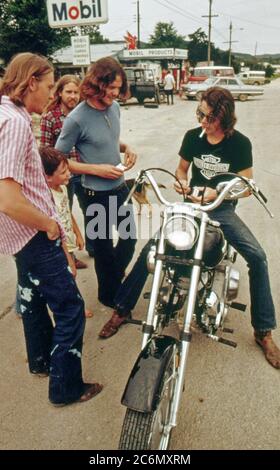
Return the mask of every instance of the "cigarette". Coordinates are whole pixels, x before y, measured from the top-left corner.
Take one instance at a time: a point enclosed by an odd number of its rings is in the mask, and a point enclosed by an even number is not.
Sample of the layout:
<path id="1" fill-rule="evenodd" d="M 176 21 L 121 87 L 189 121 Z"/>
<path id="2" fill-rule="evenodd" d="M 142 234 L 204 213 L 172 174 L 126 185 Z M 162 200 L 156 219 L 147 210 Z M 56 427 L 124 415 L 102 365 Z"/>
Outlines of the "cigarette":
<path id="1" fill-rule="evenodd" d="M 201 138 L 202 138 L 206 131 L 205 127 L 203 130 L 202 128 L 202 131 L 199 136 Z"/>

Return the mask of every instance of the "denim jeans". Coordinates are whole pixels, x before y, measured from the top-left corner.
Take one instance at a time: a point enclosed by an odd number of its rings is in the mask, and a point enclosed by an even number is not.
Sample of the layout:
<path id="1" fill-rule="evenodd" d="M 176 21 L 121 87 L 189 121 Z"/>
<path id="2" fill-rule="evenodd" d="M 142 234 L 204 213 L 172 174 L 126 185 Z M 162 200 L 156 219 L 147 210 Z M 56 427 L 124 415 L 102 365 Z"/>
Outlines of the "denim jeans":
<path id="1" fill-rule="evenodd" d="M 84 226 L 86 229 L 85 210 L 83 205 L 84 201 L 84 189 L 81 183 L 81 175 L 72 175 L 72 176 L 69 181 L 69 183 L 67 187 L 68 196 L 69 200 L 70 210 L 72 210 L 74 195 L 76 195 L 78 200 L 79 205 L 83 213 L 84 219 Z M 85 229 L 85 248 L 88 253 L 92 256 L 94 255 L 94 241 L 88 238 Z"/>
<path id="2" fill-rule="evenodd" d="M 265 253 L 254 236 L 245 224 L 235 213 L 235 204 L 226 202 L 217 209 L 211 212 L 211 218 L 220 222 L 225 237 L 229 242 L 247 262 L 249 269 L 250 297 L 251 297 L 251 323 L 255 330 L 262 331 L 267 331 L 276 328 L 275 311 L 271 293 L 267 261 Z M 144 247 L 130 273 L 120 287 L 115 297 L 115 305 L 120 314 L 125 316 L 134 308 L 140 295 L 148 275 L 146 263 L 146 257 L 151 245 L 155 241 L 151 240 Z"/>
<path id="3" fill-rule="evenodd" d="M 115 307 L 121 316 L 127 316 L 134 308 L 136 304 L 144 286 L 149 273 L 147 267 L 147 256 L 151 246 L 155 243 L 153 238 L 149 241 L 148 241 L 141 251 L 139 256 L 128 276 L 125 279 L 118 290 L 116 295 L 114 299 Z"/>
<path id="4" fill-rule="evenodd" d="M 82 343 L 85 324 L 84 309 L 84 303 L 68 266 L 65 255 L 62 249 L 60 240 L 50 242 L 45 232 L 39 232 L 15 257 L 18 273 L 18 282 L 21 299 L 21 309 L 30 373 L 49 372 L 49 400 L 54 403 L 70 403 L 78 399 L 84 393 L 84 384 L 82 378 L 81 358 L 82 352 Z M 53 325 L 47 309 L 47 303 L 53 313 L 55 325 Z"/>
<path id="5" fill-rule="evenodd" d="M 110 191 L 96 191 L 92 196 L 85 188 L 83 199 L 83 203 L 86 210 L 87 236 L 94 238 L 94 254 L 95 268 L 98 281 L 98 298 L 103 304 L 113 306 L 114 298 L 124 276 L 125 270 L 133 256 L 136 240 L 136 230 L 131 205 L 124 209 L 123 204 L 128 194 L 128 190 L 125 184 L 120 187 Z M 117 229 L 119 236 L 116 246 L 113 245 L 113 225 Z M 94 225 L 98 215 L 98 207 L 102 209 L 100 223 Z M 125 221 L 128 221 L 127 229 L 129 230 L 129 235 L 125 228 Z M 124 212 L 120 212 L 123 208 Z"/>
<path id="6" fill-rule="evenodd" d="M 248 268 L 250 290 L 251 312 L 251 323 L 255 330 L 262 331 L 267 331 L 276 328 L 275 311 L 271 292 L 266 254 L 250 230 L 235 212 L 235 203 L 226 202 L 217 209 L 211 212 L 211 218 L 220 222 L 224 235 L 227 240 L 247 262 Z"/>

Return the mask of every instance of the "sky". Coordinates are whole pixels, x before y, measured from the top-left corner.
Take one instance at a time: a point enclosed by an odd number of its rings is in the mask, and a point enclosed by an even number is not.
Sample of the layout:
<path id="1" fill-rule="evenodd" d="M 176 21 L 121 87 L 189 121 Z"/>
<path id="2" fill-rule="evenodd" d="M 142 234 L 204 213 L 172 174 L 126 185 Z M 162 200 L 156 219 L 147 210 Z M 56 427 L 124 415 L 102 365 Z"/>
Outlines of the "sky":
<path id="1" fill-rule="evenodd" d="M 230 33 L 229 27 L 232 20 L 232 51 L 247 53 L 254 55 L 280 53 L 280 0 L 212 0 L 212 15 L 220 15 L 212 19 L 212 31 L 211 40 L 215 46 L 224 50 L 228 49 L 228 45 Z M 139 0 L 141 22 L 140 27 L 140 38 L 146 42 L 154 31 L 155 25 L 159 22 L 173 22 L 178 33 L 187 37 L 201 27 L 208 35 L 208 19 L 201 16 L 209 14 L 209 0 Z M 132 34 L 137 34 L 137 25 L 136 21 L 137 5 L 137 0 L 108 0 L 109 23 L 101 25 L 101 33 L 110 40 L 122 40 L 127 30 Z"/>

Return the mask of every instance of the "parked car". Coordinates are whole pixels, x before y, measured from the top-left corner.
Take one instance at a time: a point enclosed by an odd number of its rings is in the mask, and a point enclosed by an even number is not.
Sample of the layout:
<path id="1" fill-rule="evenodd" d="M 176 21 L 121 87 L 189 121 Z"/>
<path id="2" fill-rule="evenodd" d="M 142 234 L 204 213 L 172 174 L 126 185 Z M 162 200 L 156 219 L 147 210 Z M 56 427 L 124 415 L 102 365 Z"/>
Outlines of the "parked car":
<path id="1" fill-rule="evenodd" d="M 196 84 L 187 84 L 183 86 L 184 91 L 187 98 L 200 100 L 203 92 L 209 88 L 215 86 L 219 86 L 227 89 L 232 93 L 233 97 L 242 101 L 246 101 L 249 96 L 255 96 L 264 94 L 264 89 L 259 86 L 246 85 L 237 77 L 218 77 L 216 78 L 210 78 L 202 83 Z"/>
<path id="2" fill-rule="evenodd" d="M 245 71 L 238 74 L 238 76 L 242 81 L 244 84 L 249 85 L 264 85 L 266 82 L 265 71 L 260 71 L 248 70 L 250 71 Z"/>
<path id="3" fill-rule="evenodd" d="M 156 103 L 161 103 L 161 95 L 159 87 L 155 80 L 153 72 L 151 69 L 145 69 L 138 67 L 124 67 L 129 85 L 131 97 L 135 97 L 141 105 L 142 103 L 143 105 L 145 98 L 154 99 Z"/>

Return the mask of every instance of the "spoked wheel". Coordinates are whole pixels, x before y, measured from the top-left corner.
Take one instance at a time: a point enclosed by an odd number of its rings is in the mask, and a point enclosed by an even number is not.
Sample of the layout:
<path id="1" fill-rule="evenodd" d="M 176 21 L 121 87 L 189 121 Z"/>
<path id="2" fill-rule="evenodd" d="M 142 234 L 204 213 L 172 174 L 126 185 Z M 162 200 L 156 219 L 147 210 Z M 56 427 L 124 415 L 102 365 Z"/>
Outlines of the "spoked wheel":
<path id="1" fill-rule="evenodd" d="M 167 450 L 169 445 L 172 429 L 170 425 L 171 412 L 174 396 L 174 391 L 177 377 L 176 364 L 178 359 L 177 354 L 177 349 L 175 346 L 174 352 L 162 378 L 161 389 L 161 393 L 155 410 L 150 413 L 145 413 L 133 410 L 128 408 L 124 420 L 119 445 L 119 449 L 124 450 Z"/>

